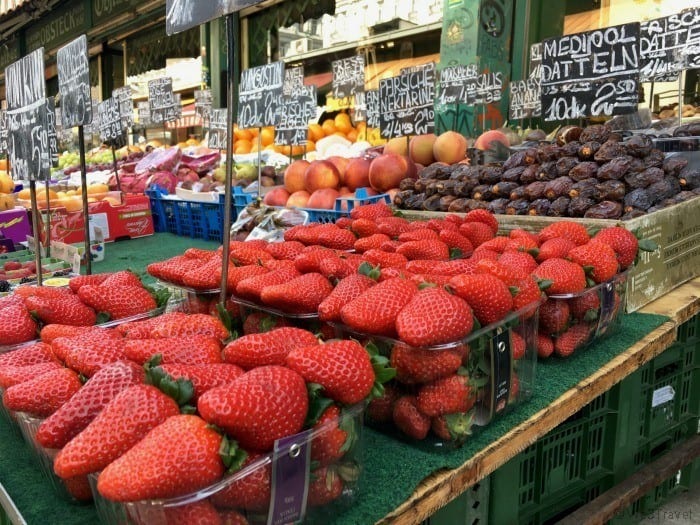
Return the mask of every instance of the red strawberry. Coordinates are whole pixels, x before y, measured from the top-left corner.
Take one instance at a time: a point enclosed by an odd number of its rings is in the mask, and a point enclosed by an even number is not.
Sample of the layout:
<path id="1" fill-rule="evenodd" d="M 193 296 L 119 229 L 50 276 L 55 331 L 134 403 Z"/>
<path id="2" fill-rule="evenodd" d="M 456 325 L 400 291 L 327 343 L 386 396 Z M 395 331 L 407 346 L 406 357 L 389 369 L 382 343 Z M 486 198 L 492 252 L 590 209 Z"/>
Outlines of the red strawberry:
<path id="1" fill-rule="evenodd" d="M 409 261 L 406 265 L 405 269 L 409 272 L 416 273 L 432 273 L 439 262 L 431 259 L 415 259 Z"/>
<path id="2" fill-rule="evenodd" d="M 547 335 L 558 334 L 564 331 L 568 327 L 570 313 L 568 304 L 566 300 L 549 299 L 540 306 L 539 313 L 539 329 L 542 333 Z"/>
<path id="3" fill-rule="evenodd" d="M 357 239 L 354 244 L 354 248 L 356 252 L 361 253 L 365 252 L 371 249 L 381 249 L 381 247 L 385 242 L 390 241 L 389 236 L 381 233 L 377 233 L 375 234 Z"/>
<path id="4" fill-rule="evenodd" d="M 527 275 L 531 274 L 536 269 L 538 265 L 537 261 L 535 260 L 533 256 L 526 252 L 520 251 L 505 251 L 499 258 L 499 262 L 504 265 L 523 272 Z"/>
<path id="5" fill-rule="evenodd" d="M 376 220 L 379 232 L 387 235 L 391 238 L 397 238 L 402 233 L 410 230 L 410 222 L 402 217 L 383 217 Z"/>
<path id="6" fill-rule="evenodd" d="M 248 371 L 232 383 L 211 389 L 200 397 L 197 404 L 199 412 L 206 421 L 222 428 L 245 449 L 250 449 L 264 452 L 272 449 L 275 440 L 298 432 L 302 429 L 308 408 L 308 396 L 304 379 L 297 373 L 288 368 L 279 366 L 264 366 Z"/>
<path id="7" fill-rule="evenodd" d="M 417 225 L 417 229 L 415 229 L 399 234 L 398 240 L 403 243 L 411 241 L 438 240 L 439 238 L 437 231 L 431 229 L 423 226 L 423 223 L 412 223 Z"/>
<path id="8" fill-rule="evenodd" d="M 285 326 L 290 326 L 289 321 L 283 317 L 275 317 L 266 313 L 258 312 L 252 312 L 246 316 L 243 325 L 243 334 L 246 335 L 267 332 L 271 330 Z"/>
<path id="9" fill-rule="evenodd" d="M 381 250 L 371 249 L 362 254 L 364 260 L 368 262 L 373 266 L 379 265 L 382 268 L 387 268 L 391 267 L 400 268 L 404 268 L 409 260 L 404 255 L 397 253 L 392 253 Z"/>
<path id="10" fill-rule="evenodd" d="M 375 380 L 375 375 L 369 353 L 358 343 L 353 340 L 332 340 L 320 345 L 315 345 L 295 348 L 289 352 L 286 358 L 286 365 L 303 377 L 306 382 L 320 384 L 323 388 L 324 395 L 342 404 L 352 404 L 360 402 L 371 393 Z"/>
<path id="11" fill-rule="evenodd" d="M 417 291 L 417 284 L 397 277 L 382 282 L 372 287 L 345 305 L 341 310 L 341 319 L 344 324 L 357 331 L 380 335 L 391 336 L 395 334 L 395 324 L 396 318 L 405 305 L 408 304 Z"/>
<path id="12" fill-rule="evenodd" d="M 243 369 L 238 366 L 227 363 L 188 364 L 174 363 L 158 365 L 161 369 L 175 380 L 182 378 L 191 381 L 194 390 L 191 401 L 195 402 L 202 394 L 211 389 L 232 382 L 244 373 Z"/>
<path id="13" fill-rule="evenodd" d="M 162 262 L 157 263 L 153 263 L 147 266 L 147 272 L 151 275 L 159 279 L 177 284 L 182 284 L 182 277 L 188 272 L 198 268 L 201 264 L 200 260 L 193 258 L 188 258 L 182 255 L 174 257 Z"/>
<path id="14" fill-rule="evenodd" d="M 30 311 L 45 324 L 58 323 L 74 326 L 93 326 L 96 322 L 96 315 L 94 310 L 84 304 L 77 296 L 71 295 L 60 298 L 51 298 L 29 297 L 25 301 L 26 307 Z"/>
<path id="15" fill-rule="evenodd" d="M 271 259 L 274 257 L 264 249 L 256 246 L 248 242 L 236 241 L 232 241 L 230 245 L 229 260 L 237 266 L 243 266 L 255 264 Z M 217 252 L 221 253 L 222 247 L 220 247 Z"/>
<path id="16" fill-rule="evenodd" d="M 209 260 L 217 256 L 217 252 L 214 250 L 209 250 L 198 248 L 188 248 L 183 252 L 184 257 L 197 259 L 205 261 Z"/>
<path id="17" fill-rule="evenodd" d="M 577 247 L 569 251 L 568 258 L 572 261 L 580 265 L 586 270 L 590 269 L 589 275 L 595 283 L 599 283 L 607 281 L 613 278 L 618 270 L 618 261 L 615 251 L 608 244 L 598 241 L 593 241 Z"/>
<path id="18" fill-rule="evenodd" d="M 19 348 L 10 352 L 0 353 L 0 372 L 4 367 L 11 366 L 31 366 L 37 364 L 57 361 L 56 357 L 51 349 L 50 345 L 41 342 Z"/>
<path id="19" fill-rule="evenodd" d="M 443 242 L 438 239 L 432 240 L 411 241 L 405 242 L 397 248 L 396 253 L 405 256 L 408 260 L 419 259 L 428 259 L 446 261 L 450 259 L 450 252 L 448 246 Z"/>
<path id="20" fill-rule="evenodd" d="M 545 289 L 546 295 L 555 295 L 577 293 L 585 289 L 586 285 L 586 280 L 583 268 L 577 264 L 563 259 L 554 258 L 546 260 L 540 264 L 533 274 L 539 280 L 551 281 L 551 285 Z"/>
<path id="21" fill-rule="evenodd" d="M 223 354 L 225 362 L 235 364 L 245 369 L 249 369 L 269 365 L 284 365 L 288 353 L 295 348 L 318 345 L 319 343 L 315 335 L 309 331 L 294 327 L 282 327 L 262 333 L 245 335 L 229 343 L 223 350 Z"/>
<path id="22" fill-rule="evenodd" d="M 99 285 L 112 275 L 111 273 L 102 273 L 104 274 L 81 275 L 73 277 L 69 281 L 69 287 L 72 292 L 77 293 L 78 289 L 84 285 Z"/>
<path id="23" fill-rule="evenodd" d="M 37 323 L 30 315 L 24 305 L 11 305 L 0 309 L 0 339 L 3 345 L 11 345 L 29 341 L 37 337 Z"/>
<path id="24" fill-rule="evenodd" d="M 269 243 L 265 249 L 269 253 L 276 259 L 292 260 L 303 251 L 304 245 L 297 241 L 284 241 L 282 242 Z"/>
<path id="25" fill-rule="evenodd" d="M 495 276 L 487 274 L 478 275 L 457 275 L 450 280 L 449 286 L 453 289 L 455 294 L 465 300 L 471 307 L 475 316 L 483 326 L 502 320 L 513 308 L 513 297 L 507 285 Z"/>
<path id="26" fill-rule="evenodd" d="M 384 392 L 378 397 L 374 397 L 369 403 L 366 410 L 366 415 L 369 420 L 378 423 L 389 423 L 392 419 L 393 407 L 395 402 L 399 396 L 399 391 L 387 383 L 384 387 Z"/>
<path id="27" fill-rule="evenodd" d="M 541 302 L 543 295 L 537 283 L 531 275 L 528 275 L 527 277 L 516 282 L 514 287 L 515 293 L 513 300 L 513 310 L 518 311 L 536 302 Z M 535 310 L 531 308 L 523 314 L 528 318 L 535 314 Z"/>
<path id="28" fill-rule="evenodd" d="M 300 274 L 315 272 L 320 272 L 320 264 L 324 259 L 329 258 L 337 259 L 338 255 L 332 250 L 321 247 L 314 247 L 315 249 L 304 252 L 295 258 L 294 262 L 294 266 Z"/>
<path id="29" fill-rule="evenodd" d="M 466 222 L 459 226 L 460 233 L 468 239 L 474 248 L 494 238 L 495 234 L 489 226 L 481 222 Z"/>
<path id="30" fill-rule="evenodd" d="M 436 380 L 433 382 L 422 386 L 417 394 L 416 405 L 419 411 L 429 417 L 435 417 L 449 413 L 460 412 L 466 412 L 472 408 L 475 402 L 476 398 L 469 385 L 469 378 L 466 376 L 456 374 Z"/>
<path id="31" fill-rule="evenodd" d="M 381 269 L 377 282 L 382 282 L 394 278 L 400 278 L 408 280 L 412 280 L 417 275 L 404 269 L 390 267 Z"/>
<path id="32" fill-rule="evenodd" d="M 313 428 L 315 436 L 311 444 L 311 460 L 317 462 L 321 466 L 329 465 L 340 459 L 351 446 L 353 442 L 356 438 L 353 420 L 349 417 L 341 421 L 341 411 L 339 407 L 335 405 L 331 405 L 323 412 L 316 423 Z"/>
<path id="33" fill-rule="evenodd" d="M 192 314 L 181 316 L 172 316 L 155 323 L 151 331 L 151 337 L 156 338 L 181 337 L 199 335 L 213 337 L 222 341 L 228 338 L 230 335 L 227 329 L 219 319 L 210 315 L 204 314 Z"/>
<path id="34" fill-rule="evenodd" d="M 14 294 L 25 299 L 28 297 L 55 298 L 59 298 L 73 295 L 69 289 L 58 287 L 48 287 L 32 285 L 24 285 L 15 289 Z"/>
<path id="35" fill-rule="evenodd" d="M 127 270 L 119 271 L 111 274 L 99 284 L 103 286 L 132 286 L 141 287 L 142 283 L 138 276 L 132 272 Z"/>
<path id="36" fill-rule="evenodd" d="M 479 249 L 486 249 L 494 251 L 500 254 L 504 253 L 507 248 L 512 241 L 510 238 L 502 236 L 498 236 L 490 239 L 486 241 L 479 245 Z"/>
<path id="37" fill-rule="evenodd" d="M 362 274 L 354 274 L 340 280 L 340 281 L 329 295 L 322 301 L 318 307 L 319 320 L 327 322 L 336 321 L 340 321 L 340 312 L 343 306 L 376 284 L 374 280 Z"/>
<path id="38" fill-rule="evenodd" d="M 407 384 L 426 383 L 456 373 L 463 361 L 467 351 L 466 346 L 461 346 L 445 350 L 429 350 L 411 347 L 401 344 L 395 344 L 392 349 L 390 359 L 390 366 L 396 369 L 396 379 L 401 382 Z"/>
<path id="39" fill-rule="evenodd" d="M 185 273 L 182 279 L 182 283 L 188 287 L 197 290 L 211 290 L 219 288 L 221 284 L 222 263 L 217 257 L 203 263 L 195 269 Z"/>
<path id="40" fill-rule="evenodd" d="M 263 288 L 260 294 L 260 300 L 265 304 L 273 308 L 292 313 L 315 313 L 323 300 L 332 292 L 333 288 L 328 279 L 319 273 L 307 273 L 283 283 Z"/>
<path id="41" fill-rule="evenodd" d="M 460 274 L 471 274 L 475 273 L 475 269 L 476 263 L 470 259 L 454 259 L 456 260 L 434 262 L 432 272 L 436 274 L 443 275 L 452 276 Z"/>
<path id="42" fill-rule="evenodd" d="M 472 413 L 469 412 L 465 413 L 455 413 L 442 415 L 432 418 L 431 425 L 431 430 L 442 440 L 448 442 L 463 442 L 470 435 L 474 417 Z"/>
<path id="43" fill-rule="evenodd" d="M 265 511 L 269 509 L 271 494 L 271 462 L 261 461 L 262 455 L 254 452 L 248 454 L 240 470 L 248 470 L 247 474 L 240 477 L 212 495 L 211 500 L 217 508 L 237 508 L 252 511 Z M 251 468 L 250 464 L 258 463 L 256 467 Z"/>
<path id="44" fill-rule="evenodd" d="M 321 261 L 319 265 L 319 273 L 328 280 L 334 282 L 356 272 L 356 268 L 344 259 L 340 258 L 326 258 Z"/>
<path id="45" fill-rule="evenodd" d="M 5 388 L 25 382 L 47 373 L 64 367 L 58 361 L 54 360 L 25 366 L 19 365 L 8 365 L 0 368 L 0 388 Z"/>
<path id="46" fill-rule="evenodd" d="M 395 253 L 397 248 L 402 244 L 402 243 L 396 240 L 391 240 L 382 243 L 379 248 L 382 251 L 391 253 Z"/>
<path id="47" fill-rule="evenodd" d="M 511 266 L 503 263 L 499 260 L 481 259 L 476 264 L 476 274 L 488 274 L 498 278 L 508 286 L 514 286 L 521 280 L 527 277 L 529 274 L 521 268 Z"/>
<path id="48" fill-rule="evenodd" d="M 349 217 L 339 217 L 335 222 L 336 226 L 340 228 L 348 229 L 352 229 L 352 225 L 355 221 Z"/>
<path id="49" fill-rule="evenodd" d="M 353 208 L 350 212 L 350 217 L 355 220 L 363 218 L 368 219 L 375 220 L 381 217 L 393 217 L 393 210 L 385 203 L 379 201 L 378 203 L 363 205 Z"/>
<path id="50" fill-rule="evenodd" d="M 434 285 L 443 288 L 448 285 L 450 280 L 452 276 L 447 276 L 435 274 L 415 274 L 415 275 L 408 277 L 419 285 L 419 287 L 427 284 L 430 285 Z"/>
<path id="51" fill-rule="evenodd" d="M 495 251 L 490 249 L 484 249 L 480 247 L 477 247 L 472 255 L 470 259 L 474 264 L 483 259 L 498 260 L 501 254 L 501 253 Z"/>
<path id="52" fill-rule="evenodd" d="M 478 222 L 486 224 L 490 228 L 494 235 L 498 232 L 498 222 L 494 214 L 486 210 L 482 209 L 475 209 L 477 210 L 472 210 L 467 213 L 463 221 L 467 223 L 472 222 Z"/>
<path id="53" fill-rule="evenodd" d="M 421 440 L 426 438 L 431 426 L 431 419 L 417 409 L 417 400 L 415 396 L 406 395 L 401 397 L 394 403 L 393 414 L 393 420 L 395 425 L 406 435 L 414 439 Z"/>
<path id="54" fill-rule="evenodd" d="M 538 333 L 537 338 L 537 349 L 538 357 L 542 358 L 546 358 L 552 355 L 554 351 L 554 343 L 551 337 L 547 336 L 548 335 Z"/>
<path id="55" fill-rule="evenodd" d="M 639 246 L 638 241 L 634 234 L 622 227 L 617 226 L 602 229 L 595 235 L 594 240 L 602 242 L 609 245 L 614 250 L 621 269 L 625 269 L 633 264 L 637 254 Z"/>
<path id="56" fill-rule="evenodd" d="M 547 226 L 540 231 L 538 237 L 540 244 L 541 244 L 550 239 L 560 237 L 567 239 L 573 242 L 578 246 L 585 244 L 591 239 L 586 229 L 582 224 L 571 221 L 564 220 L 553 223 Z"/>
<path id="57" fill-rule="evenodd" d="M 99 371 L 59 409 L 41 423 L 36 434 L 37 441 L 46 448 L 59 449 L 63 447 L 89 424 L 106 405 L 121 391 L 131 386 L 143 383 L 145 378 L 144 370 L 135 364 L 127 361 L 121 361 L 105 367 Z"/>
<path id="58" fill-rule="evenodd" d="M 106 366 L 126 358 L 124 351 L 124 341 L 116 338 L 103 338 L 86 336 L 74 338 L 58 338 L 52 345 L 56 354 L 60 354 L 65 364 L 74 370 L 88 377 L 92 376 Z"/>
<path id="59" fill-rule="evenodd" d="M 463 219 L 461 216 L 454 214 L 447 214 L 444 219 L 447 223 L 448 222 L 455 224 L 459 226 L 463 221 Z"/>
<path id="60" fill-rule="evenodd" d="M 318 244 L 332 249 L 343 250 L 351 250 L 357 238 L 351 231 L 337 227 L 333 224 L 328 224 L 333 228 L 328 228 L 321 232 L 318 237 Z"/>
<path id="61" fill-rule="evenodd" d="M 327 467 L 322 467 L 311 472 L 311 481 L 309 485 L 308 500 L 308 505 L 312 507 L 327 505 L 338 498 L 339 498 L 343 490 L 343 481 L 338 472 L 334 469 Z"/>
<path id="62" fill-rule="evenodd" d="M 138 517 L 135 522 L 139 525 L 145 525 L 159 523 L 171 525 L 222 525 L 225 523 L 215 507 L 206 499 L 184 504 L 179 504 L 175 506 L 153 505 L 140 505 L 138 508 Z M 232 521 L 228 523 L 249 525 L 244 517 L 235 511 L 230 511 L 244 521 Z"/>
<path id="63" fill-rule="evenodd" d="M 538 236 L 533 233 L 520 228 L 516 228 L 509 232 L 509 238 L 514 240 L 518 240 L 525 239 L 525 242 L 529 242 L 531 241 L 538 245 Z"/>
<path id="64" fill-rule="evenodd" d="M 571 240 L 560 237 L 554 237 L 543 242 L 540 246 L 536 260 L 540 263 L 548 259 L 555 258 L 566 258 L 570 250 L 576 247 L 576 244 Z"/>
<path id="65" fill-rule="evenodd" d="M 118 325 L 114 331 L 107 332 L 114 332 L 127 339 L 145 339 L 150 338 L 153 330 L 158 325 L 169 322 L 171 320 L 176 320 L 176 322 L 183 322 L 189 318 L 187 314 L 177 311 L 165 313 L 159 316 L 149 318 L 136 321 L 126 322 Z"/>
<path id="66" fill-rule="evenodd" d="M 236 295 L 244 299 L 258 300 L 262 289 L 268 286 L 285 283 L 289 280 L 299 276 L 299 272 L 291 268 L 274 270 L 262 275 L 241 280 L 236 287 Z"/>
<path id="67" fill-rule="evenodd" d="M 581 321 L 592 321 L 598 318 L 600 306 L 599 289 L 592 289 L 568 300 L 569 307 L 571 316 L 575 319 Z"/>
<path id="68" fill-rule="evenodd" d="M 557 355 L 561 357 L 567 357 L 574 353 L 574 351 L 578 349 L 588 342 L 593 332 L 591 325 L 587 323 L 580 323 L 572 326 L 565 332 L 555 339 L 554 350 Z"/>
<path id="69" fill-rule="evenodd" d="M 104 329 L 92 326 L 75 326 L 55 323 L 53 324 L 47 324 L 41 328 L 40 337 L 43 342 L 50 343 L 58 337 L 71 337 L 91 333 L 102 333 L 104 332 L 96 332 Z M 112 332 L 111 330 L 104 333 L 107 333 Z"/>
<path id="70" fill-rule="evenodd" d="M 255 264 L 254 265 L 240 266 L 239 267 L 233 266 L 229 267 L 227 275 L 227 287 L 230 291 L 235 290 L 238 285 L 242 280 L 269 273 L 270 270 L 266 267 Z"/>
<path id="71" fill-rule="evenodd" d="M 539 246 L 538 240 L 527 237 L 523 237 L 515 239 L 511 238 L 506 245 L 504 252 L 512 251 L 521 252 L 528 252 L 537 253 Z"/>
<path id="72" fill-rule="evenodd" d="M 5 407 L 8 411 L 24 412 L 36 417 L 47 417 L 56 411 L 74 395 L 81 388 L 82 384 L 77 374 L 71 370 L 64 368 L 57 368 L 27 381 L 11 386 L 4 392 L 2 400 Z"/>
<path id="73" fill-rule="evenodd" d="M 362 238 L 371 236 L 378 233 L 379 231 L 378 227 L 375 221 L 365 218 L 361 218 L 353 221 L 350 229 L 357 237 Z"/>
<path id="74" fill-rule="evenodd" d="M 93 496 L 87 476 L 78 476 L 76 477 L 62 480 L 63 485 L 71 497 L 80 502 L 89 502 L 93 500 Z"/>
<path id="75" fill-rule="evenodd" d="M 219 512 L 219 516 L 221 520 L 221 525 L 250 525 L 249 521 L 243 515 L 238 512 L 234 510 L 227 510 Z"/>
<path id="76" fill-rule="evenodd" d="M 523 337 L 513 331 L 511 333 L 511 343 L 512 353 L 513 359 L 517 360 L 521 359 L 525 356 L 527 349 L 527 344 L 523 338 Z"/>
<path id="77" fill-rule="evenodd" d="M 161 363 L 200 364 L 222 363 L 221 353 L 222 347 L 220 340 L 210 336 L 196 335 L 194 336 L 186 336 L 151 339 L 127 340 L 123 341 L 123 350 L 125 357 L 139 364 L 143 364 L 157 354 L 161 356 Z"/>
<path id="78" fill-rule="evenodd" d="M 438 345 L 460 340 L 470 333 L 473 325 L 473 318 L 471 308 L 464 300 L 449 293 L 442 288 L 428 287 L 417 292 L 406 306 L 399 313 L 396 320 L 396 330 L 400 339 L 412 346 L 418 347 Z"/>
<path id="79" fill-rule="evenodd" d="M 97 487 L 100 494 L 113 501 L 133 501 L 175 497 L 191 493 L 209 486 L 223 477 L 225 466 L 219 454 L 219 450 L 222 444 L 222 436 L 214 430 L 200 417 L 193 415 L 176 415 L 169 418 L 146 434 L 143 439 L 105 468 L 99 475 Z"/>
<path id="80" fill-rule="evenodd" d="M 153 310 L 157 307 L 155 299 L 151 295 L 145 288 L 134 286 L 123 286 L 107 287 L 103 285 L 97 286 L 86 285 L 79 289 L 78 295 L 83 302 L 97 311 L 108 313 L 113 320 L 120 319 L 131 316 L 148 312 Z"/>
<path id="81" fill-rule="evenodd" d="M 152 385 L 134 385 L 118 393 L 99 413 L 86 428 L 65 445 L 55 458 L 54 470 L 59 477 L 68 478 L 100 471 L 136 444 L 152 429 L 159 425 L 169 417 L 180 414 L 177 402 Z"/>
<path id="82" fill-rule="evenodd" d="M 460 233 L 458 228 L 455 230 L 444 229 L 439 232 L 439 239 L 445 243 L 449 248 L 459 250 L 461 257 L 466 258 L 473 254 L 474 248 L 469 239 Z"/>

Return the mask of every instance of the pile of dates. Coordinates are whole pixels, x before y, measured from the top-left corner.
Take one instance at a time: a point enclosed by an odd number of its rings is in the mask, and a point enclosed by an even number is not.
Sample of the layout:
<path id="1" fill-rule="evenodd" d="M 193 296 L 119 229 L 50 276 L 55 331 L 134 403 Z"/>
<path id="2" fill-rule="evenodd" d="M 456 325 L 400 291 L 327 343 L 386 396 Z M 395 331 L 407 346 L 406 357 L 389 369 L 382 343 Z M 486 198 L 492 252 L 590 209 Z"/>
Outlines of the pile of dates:
<path id="1" fill-rule="evenodd" d="M 700 195 L 700 171 L 689 167 L 686 159 L 676 154 L 667 154 L 655 148 L 651 136 L 633 135 L 623 140 L 623 134 L 611 131 L 606 125 L 592 125 L 585 128 L 567 126 L 558 133 L 554 142 L 541 142 L 515 152 L 504 163 L 487 165 L 445 164 L 435 163 L 424 168 L 417 179 L 405 179 L 394 199 L 395 206 L 404 209 L 466 213 L 474 209 L 487 209 L 497 214 L 626 219 L 637 217 Z"/>

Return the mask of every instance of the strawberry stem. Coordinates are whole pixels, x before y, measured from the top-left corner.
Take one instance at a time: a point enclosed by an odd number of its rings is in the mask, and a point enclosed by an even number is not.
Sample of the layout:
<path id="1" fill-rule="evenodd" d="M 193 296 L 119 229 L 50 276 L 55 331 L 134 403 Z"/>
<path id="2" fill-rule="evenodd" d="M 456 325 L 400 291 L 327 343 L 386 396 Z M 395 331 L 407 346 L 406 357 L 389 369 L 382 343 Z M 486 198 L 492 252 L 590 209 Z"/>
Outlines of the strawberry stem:
<path id="1" fill-rule="evenodd" d="M 227 470 L 227 472 L 234 472 L 240 470 L 247 457 L 246 451 L 240 448 L 235 440 L 231 440 L 226 436 L 224 434 L 219 450 L 219 455 Z"/>
<path id="2" fill-rule="evenodd" d="M 143 366 L 146 371 L 146 382 L 156 387 L 171 398 L 175 400 L 183 413 L 190 413 L 191 408 L 187 404 L 192 398 L 194 394 L 194 388 L 192 382 L 185 378 L 174 378 L 159 366 L 162 359 L 162 354 L 156 354 Z"/>
<path id="3" fill-rule="evenodd" d="M 327 408 L 334 404 L 332 400 L 322 395 L 323 387 L 317 383 L 307 383 L 307 390 L 309 401 L 309 406 L 305 423 L 305 426 L 309 427 L 313 427 L 318 421 Z"/>

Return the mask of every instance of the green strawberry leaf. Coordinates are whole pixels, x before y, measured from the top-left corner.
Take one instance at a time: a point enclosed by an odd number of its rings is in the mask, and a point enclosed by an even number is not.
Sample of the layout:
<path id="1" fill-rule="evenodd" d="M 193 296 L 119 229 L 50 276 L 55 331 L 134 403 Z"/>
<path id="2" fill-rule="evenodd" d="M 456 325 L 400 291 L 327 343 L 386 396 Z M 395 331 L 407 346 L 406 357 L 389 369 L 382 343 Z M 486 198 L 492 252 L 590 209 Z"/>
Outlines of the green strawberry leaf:
<path id="1" fill-rule="evenodd" d="M 365 261 L 358 268 L 358 273 L 366 276 L 376 281 L 379 279 L 381 273 L 381 269 L 379 265 L 373 267 L 369 262 Z"/>
<path id="2" fill-rule="evenodd" d="M 593 266 L 588 265 L 582 267 L 586 275 L 592 275 L 595 269 Z"/>
<path id="3" fill-rule="evenodd" d="M 520 289 L 518 287 L 514 286 L 509 286 L 509 290 L 511 294 L 513 297 L 517 296 L 518 293 L 520 293 Z"/>
<path id="4" fill-rule="evenodd" d="M 197 410 L 195 406 L 188 404 L 180 406 L 180 413 L 183 414 L 188 415 L 192 415 L 196 414 Z"/>
<path id="5" fill-rule="evenodd" d="M 317 383 L 307 383 L 307 390 L 309 401 L 309 406 L 305 423 L 305 426 L 309 427 L 313 427 L 318 421 L 327 408 L 333 405 L 333 400 L 322 395 L 323 386 Z"/>
<path id="6" fill-rule="evenodd" d="M 537 281 L 538 286 L 541 291 L 547 290 L 549 288 L 553 285 L 553 281 L 548 279 L 542 279 Z"/>
<path id="7" fill-rule="evenodd" d="M 260 328 L 261 332 L 267 332 L 277 327 L 277 319 L 271 316 L 265 316 L 260 322 Z"/>
<path id="8" fill-rule="evenodd" d="M 181 378 L 175 379 L 158 365 L 152 366 L 156 359 L 160 359 L 160 354 L 156 354 L 145 366 L 147 373 L 146 382 L 156 387 L 164 393 L 176 401 L 179 407 L 184 408 L 194 395 L 194 388 L 192 383 L 189 379 Z"/>
<path id="9" fill-rule="evenodd" d="M 451 260 L 455 259 L 459 259 L 463 257 L 463 253 L 461 249 L 454 247 L 449 249 L 449 259 Z"/>
<path id="10" fill-rule="evenodd" d="M 348 483 L 352 483 L 356 482 L 359 478 L 361 471 L 358 465 L 354 462 L 345 462 L 337 465 L 337 472 L 341 479 Z"/>
<path id="11" fill-rule="evenodd" d="M 216 305 L 217 314 L 222 323 L 230 335 L 232 332 L 232 318 L 230 314 L 226 308 L 224 303 L 218 302 Z"/>
<path id="12" fill-rule="evenodd" d="M 484 355 L 482 355 L 479 360 L 478 363 L 478 369 L 483 373 L 487 375 L 487 376 L 490 375 L 490 367 L 488 364 Z"/>
<path id="13" fill-rule="evenodd" d="M 473 317 L 473 321 L 472 332 L 479 330 L 482 326 L 478 319 L 474 316 Z"/>
<path id="14" fill-rule="evenodd" d="M 490 379 L 488 375 L 484 375 L 486 376 L 471 377 L 469 382 L 470 386 L 472 386 L 477 389 L 482 388 L 486 386 Z"/>
<path id="15" fill-rule="evenodd" d="M 642 251 L 653 252 L 659 249 L 658 244 L 652 240 L 648 239 L 640 239 L 638 242 L 638 249 Z"/>
<path id="16" fill-rule="evenodd" d="M 154 299 L 158 308 L 164 307 L 167 303 L 170 298 L 171 294 L 170 290 L 164 287 L 160 288 L 155 288 L 151 286 L 147 285 L 143 285 L 145 289 L 149 292 Z"/>
<path id="17" fill-rule="evenodd" d="M 447 428 L 452 439 L 457 443 L 463 443 L 467 437 L 471 435 L 471 432 L 474 416 L 473 410 L 467 413 L 452 413 L 444 416 Z"/>
<path id="18" fill-rule="evenodd" d="M 591 322 L 597 319 L 598 317 L 598 309 L 590 309 L 585 312 L 583 319 L 586 322 Z"/>
<path id="19" fill-rule="evenodd" d="M 356 427 L 355 418 L 345 413 L 341 412 L 341 418 L 338 427 L 346 433 L 346 437 L 345 441 L 339 450 L 343 453 L 343 455 L 353 448 L 358 439 L 358 435 Z"/>
<path id="20" fill-rule="evenodd" d="M 525 250 L 527 254 L 528 252 L 532 257 L 536 259 L 538 257 L 539 253 L 539 248 L 532 248 Z"/>
<path id="21" fill-rule="evenodd" d="M 107 312 L 98 312 L 97 314 L 96 321 L 96 325 L 103 324 L 110 321 L 111 319 L 111 315 Z"/>
<path id="22" fill-rule="evenodd" d="M 587 276 L 586 279 L 586 287 L 589 288 L 594 286 L 597 284 L 594 280 Z"/>
<path id="23" fill-rule="evenodd" d="M 418 289 L 421 290 L 428 288 L 434 288 L 438 286 L 434 283 L 429 281 L 423 281 L 418 285 Z"/>
<path id="24" fill-rule="evenodd" d="M 235 440 L 231 440 L 224 435 L 219 450 L 219 454 L 228 472 L 234 472 L 240 470 L 247 457 L 246 451 L 240 448 Z"/>
<path id="25" fill-rule="evenodd" d="M 398 217 L 405 217 L 405 215 L 402 211 L 398 209 L 394 209 L 393 212 L 393 216 Z"/>

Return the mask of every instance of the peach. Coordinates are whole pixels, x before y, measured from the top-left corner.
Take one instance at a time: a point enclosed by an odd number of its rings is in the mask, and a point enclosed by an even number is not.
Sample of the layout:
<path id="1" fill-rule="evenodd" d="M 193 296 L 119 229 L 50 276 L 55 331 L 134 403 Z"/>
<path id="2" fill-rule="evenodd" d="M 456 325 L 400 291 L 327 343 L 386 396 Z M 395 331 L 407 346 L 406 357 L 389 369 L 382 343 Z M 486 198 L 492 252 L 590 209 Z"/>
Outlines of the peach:
<path id="1" fill-rule="evenodd" d="M 400 155 L 408 155 L 408 139 L 405 137 L 397 137 L 388 140 L 383 149 L 383 153 L 394 153 Z"/>
<path id="2" fill-rule="evenodd" d="M 329 210 L 334 209 L 336 200 L 340 195 L 339 191 L 332 188 L 324 188 L 314 191 L 309 198 L 306 207 L 314 209 L 325 209 Z"/>
<path id="3" fill-rule="evenodd" d="M 337 168 L 332 162 L 325 160 L 315 160 L 310 163 L 304 174 L 305 189 L 311 193 L 319 189 L 330 188 L 337 188 L 340 184 L 340 175 Z"/>
<path id="4" fill-rule="evenodd" d="M 344 182 L 349 189 L 353 191 L 361 187 L 365 187 L 369 186 L 369 169 L 371 164 L 370 160 L 362 158 L 353 158 L 348 164 L 346 170 Z"/>
<path id="5" fill-rule="evenodd" d="M 409 157 L 416 163 L 425 166 L 434 162 L 433 147 L 436 140 L 436 135 L 431 133 L 431 134 L 418 135 L 411 138 L 409 144 Z"/>
<path id="6" fill-rule="evenodd" d="M 453 164 L 457 163 L 465 158 L 468 143 L 466 138 L 462 135 L 454 131 L 446 131 L 437 137 L 433 145 L 433 154 L 436 161 L 444 162 L 448 164 Z"/>
<path id="7" fill-rule="evenodd" d="M 384 192 L 392 188 L 399 187 L 400 182 L 411 172 L 415 175 L 415 165 L 408 157 L 392 153 L 388 153 L 374 159 L 371 163 L 369 170 L 369 180 L 371 187 L 379 192 Z"/>
<path id="8" fill-rule="evenodd" d="M 326 160 L 334 164 L 337 169 L 339 173 L 340 179 L 340 185 L 344 184 L 344 179 L 346 172 L 346 168 L 350 161 L 350 159 L 340 156 L 330 156 L 324 160 Z"/>
<path id="9" fill-rule="evenodd" d="M 291 194 L 287 201 L 285 205 L 290 208 L 294 207 L 298 207 L 302 208 L 306 207 L 310 196 L 308 192 L 304 190 L 300 190 L 295 192 Z"/>
<path id="10" fill-rule="evenodd" d="M 307 160 L 299 159 L 289 164 L 284 173 L 284 184 L 285 188 L 290 194 L 300 190 L 304 190 L 305 188 L 304 175 L 306 170 L 310 164 Z"/>
<path id="11" fill-rule="evenodd" d="M 496 141 L 502 143 L 506 148 L 510 148 L 510 142 L 507 136 L 502 132 L 498 130 L 490 130 L 481 134 L 477 139 L 474 145 L 475 149 L 485 150 L 490 148 L 492 142 Z"/>
<path id="12" fill-rule="evenodd" d="M 263 199 L 263 204 L 270 206 L 285 206 L 290 196 L 290 194 L 285 187 L 276 187 L 266 193 Z"/>

